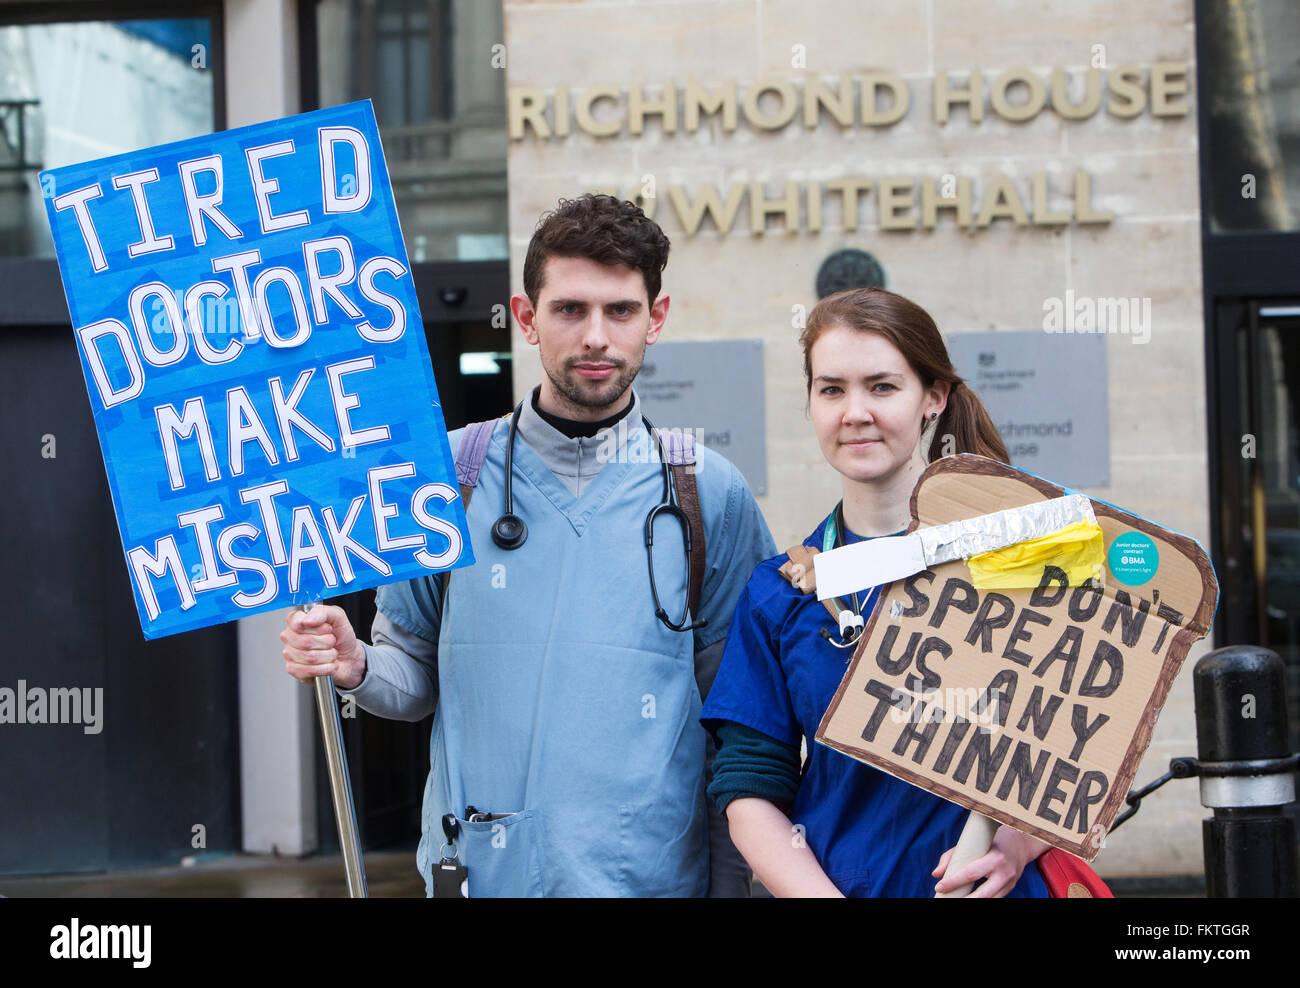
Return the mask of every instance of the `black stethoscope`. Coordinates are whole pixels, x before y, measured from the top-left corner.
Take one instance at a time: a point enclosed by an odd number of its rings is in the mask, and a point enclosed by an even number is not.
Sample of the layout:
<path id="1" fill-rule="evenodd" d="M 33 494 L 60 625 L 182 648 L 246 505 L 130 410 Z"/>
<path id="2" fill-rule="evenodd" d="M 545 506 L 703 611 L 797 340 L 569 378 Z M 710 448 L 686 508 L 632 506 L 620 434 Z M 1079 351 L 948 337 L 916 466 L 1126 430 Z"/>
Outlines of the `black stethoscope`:
<path id="1" fill-rule="evenodd" d="M 690 561 L 692 546 L 691 521 L 677 503 L 668 460 L 661 437 L 649 420 L 642 415 L 643 426 L 656 440 L 662 469 L 663 491 L 661 502 L 650 510 L 645 521 L 644 534 L 650 583 L 656 616 L 670 631 L 683 632 L 706 626 L 707 620 L 693 621 L 690 612 Z M 660 602 L 655 579 L 653 556 L 654 521 L 661 513 L 677 518 L 682 529 L 684 540 L 684 557 L 687 574 L 687 598 L 684 604 L 681 620 L 672 623 Z M 516 408 L 511 419 L 506 446 L 504 504 L 504 511 L 492 526 L 491 535 L 495 544 L 503 550 L 514 551 L 525 543 L 528 533 L 526 524 L 514 513 L 512 496 L 513 452 L 518 423 L 523 407 L 522 401 Z"/>
<path id="2" fill-rule="evenodd" d="M 826 602 L 838 617 L 840 642 L 835 641 L 830 630 L 823 626 L 819 631 L 819 635 L 835 647 L 844 648 L 855 646 L 864 632 L 864 608 L 857 591 L 850 596 L 851 607 L 841 604 L 842 598 L 831 598 Z M 846 530 L 841 500 L 827 519 L 823 536 L 822 552 L 827 552 L 844 545 L 842 532 Z M 871 603 L 880 588 L 873 588 L 867 595 L 867 604 Z"/>

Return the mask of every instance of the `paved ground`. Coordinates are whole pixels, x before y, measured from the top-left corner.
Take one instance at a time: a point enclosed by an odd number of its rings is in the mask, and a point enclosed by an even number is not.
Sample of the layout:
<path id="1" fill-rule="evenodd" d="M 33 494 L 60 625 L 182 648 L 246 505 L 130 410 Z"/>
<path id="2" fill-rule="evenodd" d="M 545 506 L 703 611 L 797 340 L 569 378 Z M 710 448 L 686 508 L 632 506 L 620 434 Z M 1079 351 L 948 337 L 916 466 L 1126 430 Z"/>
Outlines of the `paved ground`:
<path id="1" fill-rule="evenodd" d="M 108 873 L 47 876 L 0 877 L 0 895 L 18 898 L 26 897 L 73 898 L 118 897 L 283 898 L 345 897 L 347 893 L 342 859 L 337 856 L 317 856 L 301 859 L 241 854 L 196 863 L 192 866 L 118 871 Z M 379 898 L 424 896 L 424 884 L 415 867 L 414 849 L 408 851 L 367 853 L 364 860 L 369 895 Z"/>
<path id="2" fill-rule="evenodd" d="M 337 856 L 313 856 L 301 859 L 239 854 L 196 863 L 189 867 L 128 870 L 94 874 L 8 877 L 0 876 L 0 896 L 62 898 L 168 897 L 189 898 L 294 898 L 345 897 L 347 893 L 342 859 Z M 424 884 L 415 867 L 415 848 L 401 851 L 367 853 L 364 861 L 369 895 L 378 898 L 424 897 Z M 1199 877 L 1109 879 L 1109 884 L 1117 897 L 1204 897 L 1204 883 Z M 767 895 L 756 883 L 755 896 Z"/>

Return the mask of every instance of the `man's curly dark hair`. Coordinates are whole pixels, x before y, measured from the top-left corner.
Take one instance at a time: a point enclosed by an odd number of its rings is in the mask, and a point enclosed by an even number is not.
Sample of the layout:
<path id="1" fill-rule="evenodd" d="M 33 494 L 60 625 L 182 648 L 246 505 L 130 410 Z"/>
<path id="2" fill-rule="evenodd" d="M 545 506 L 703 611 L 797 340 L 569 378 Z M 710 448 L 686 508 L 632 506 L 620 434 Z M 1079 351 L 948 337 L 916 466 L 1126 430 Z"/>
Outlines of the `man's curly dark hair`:
<path id="1" fill-rule="evenodd" d="M 535 307 L 543 284 L 545 261 L 552 256 L 585 258 L 604 265 L 622 265 L 640 270 L 645 282 L 648 303 L 652 304 L 660 293 L 662 272 L 667 262 L 670 242 L 659 226 L 632 202 L 603 194 L 585 194 L 574 199 L 561 199 L 555 210 L 543 215 L 531 240 L 524 263 L 524 292 Z"/>

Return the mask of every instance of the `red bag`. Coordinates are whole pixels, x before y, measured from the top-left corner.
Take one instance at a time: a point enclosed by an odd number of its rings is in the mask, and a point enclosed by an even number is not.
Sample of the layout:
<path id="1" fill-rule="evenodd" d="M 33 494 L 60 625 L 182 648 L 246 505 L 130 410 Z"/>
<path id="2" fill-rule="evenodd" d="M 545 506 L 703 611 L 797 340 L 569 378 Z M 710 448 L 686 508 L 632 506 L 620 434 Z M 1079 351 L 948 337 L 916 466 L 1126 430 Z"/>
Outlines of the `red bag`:
<path id="1" fill-rule="evenodd" d="M 1102 880 L 1088 864 L 1075 856 L 1056 848 L 1051 848 L 1036 860 L 1051 897 L 1058 898 L 1092 897 L 1097 898 L 1114 898 L 1113 894 Z"/>

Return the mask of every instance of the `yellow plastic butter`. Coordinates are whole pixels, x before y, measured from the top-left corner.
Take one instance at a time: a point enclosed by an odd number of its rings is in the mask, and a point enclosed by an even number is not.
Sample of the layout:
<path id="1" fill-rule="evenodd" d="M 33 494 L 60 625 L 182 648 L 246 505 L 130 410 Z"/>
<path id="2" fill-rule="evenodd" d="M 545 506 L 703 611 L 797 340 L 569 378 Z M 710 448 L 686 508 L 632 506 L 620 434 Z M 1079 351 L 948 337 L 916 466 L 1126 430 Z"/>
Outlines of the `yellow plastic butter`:
<path id="1" fill-rule="evenodd" d="M 1095 522 L 1082 521 L 1073 523 L 1047 535 L 995 550 L 970 556 L 967 560 L 974 586 L 979 590 L 1033 588 L 1041 582 L 1044 566 L 1056 566 L 1066 572 L 1070 586 L 1076 586 L 1091 578 L 1101 576 L 1105 560 L 1103 531 Z"/>

